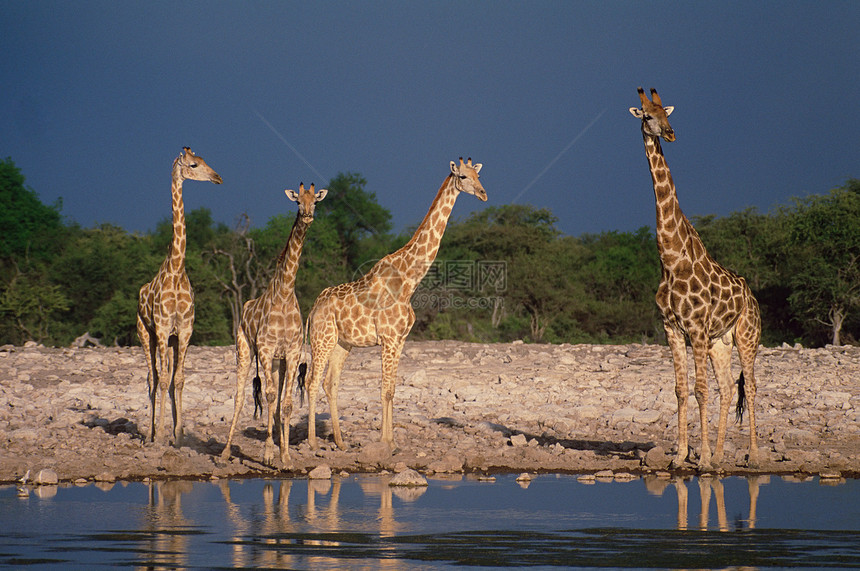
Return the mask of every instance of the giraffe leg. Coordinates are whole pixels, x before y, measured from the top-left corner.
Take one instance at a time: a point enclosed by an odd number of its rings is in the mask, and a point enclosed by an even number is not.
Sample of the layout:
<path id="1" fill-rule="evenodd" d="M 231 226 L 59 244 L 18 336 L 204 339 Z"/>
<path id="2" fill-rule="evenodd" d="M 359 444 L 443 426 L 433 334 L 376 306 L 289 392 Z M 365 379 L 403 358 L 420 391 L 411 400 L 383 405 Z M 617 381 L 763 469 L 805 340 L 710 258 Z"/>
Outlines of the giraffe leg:
<path id="1" fill-rule="evenodd" d="M 349 354 L 349 350 L 338 344 L 334 348 L 329 358 L 329 363 L 323 386 L 329 404 L 334 440 L 339 449 L 344 450 L 348 448 L 344 443 L 342 437 L 337 400 L 340 376 L 346 359 Z"/>
<path id="2" fill-rule="evenodd" d="M 155 421 L 156 393 L 158 386 L 158 376 L 154 364 L 156 360 L 155 350 L 156 344 L 151 333 L 147 328 L 139 314 L 137 315 L 137 331 L 139 339 L 143 348 L 147 366 L 147 388 L 151 409 L 150 440 L 154 442 L 155 432 Z"/>
<path id="3" fill-rule="evenodd" d="M 709 341 L 704 332 L 690 334 L 694 358 L 695 378 L 694 393 L 696 397 L 700 415 L 701 448 L 699 461 L 697 466 L 699 470 L 707 470 L 712 469 L 709 437 L 707 408 L 708 404 L 707 364 L 708 359 Z"/>
<path id="4" fill-rule="evenodd" d="M 281 435 L 282 430 L 281 413 L 282 411 L 281 406 L 283 393 L 286 367 L 287 363 L 285 359 L 274 358 L 272 363 L 277 362 L 277 380 L 273 375 L 273 385 L 275 388 L 275 396 L 273 416 L 273 439 L 275 434 Z"/>
<path id="5" fill-rule="evenodd" d="M 668 325 L 664 326 L 668 343 L 672 353 L 675 376 L 675 392 L 678 404 L 678 448 L 677 453 L 670 465 L 675 468 L 680 468 L 688 456 L 688 422 L 687 413 L 688 399 L 687 356 L 684 335 Z"/>
<path id="6" fill-rule="evenodd" d="M 244 403 L 245 395 L 245 390 L 251 362 L 251 353 L 249 344 L 241 328 L 237 334 L 236 351 L 237 349 L 237 381 L 236 390 L 234 396 L 234 411 L 225 447 L 221 455 L 222 461 L 227 461 L 231 454 L 232 441 L 240 412 Z"/>
<path id="7" fill-rule="evenodd" d="M 318 446 L 316 435 L 316 424 L 315 419 L 318 390 L 330 356 L 336 344 L 336 333 L 329 335 L 324 332 L 315 332 L 312 327 L 311 334 L 312 364 L 307 385 L 308 411 L 308 443 L 311 449 L 316 450 Z"/>
<path id="8" fill-rule="evenodd" d="M 726 436 L 728 413 L 733 394 L 731 374 L 731 357 L 732 345 L 729 339 L 720 338 L 715 341 L 709 350 L 709 355 L 720 392 L 720 405 L 717 444 L 711 462 L 716 465 L 722 461 Z"/>
<path id="9" fill-rule="evenodd" d="M 760 319 L 757 304 L 753 298 L 748 304 L 749 311 L 738 320 L 735 332 L 735 341 L 742 369 L 744 393 L 749 420 L 749 437 L 750 441 L 747 463 L 749 467 L 756 467 L 760 462 L 756 431 L 755 412 L 756 380 L 754 368 L 760 337 Z M 739 389 L 738 416 L 742 416 L 744 402 L 741 399 Z"/>
<path id="10" fill-rule="evenodd" d="M 264 446 L 264 464 L 272 466 L 274 462 L 274 451 L 273 428 L 276 405 L 277 391 L 272 375 L 272 356 L 262 350 L 259 354 L 260 364 L 263 374 L 267 405 L 267 435 Z"/>
<path id="11" fill-rule="evenodd" d="M 381 440 L 389 445 L 393 453 L 396 449 L 393 433 L 393 403 L 398 365 L 405 339 L 404 338 L 389 344 L 383 344 L 382 353 L 382 371 L 383 375 L 381 392 L 382 402 L 382 433 Z"/>
<path id="12" fill-rule="evenodd" d="M 158 427 L 154 432 L 153 440 L 165 440 L 165 410 L 168 399 L 168 393 L 171 377 L 170 372 L 169 351 L 167 335 L 157 334 L 158 367 L 159 371 L 161 402 L 158 418 Z M 153 414 L 156 408 L 153 407 Z"/>
<path id="13" fill-rule="evenodd" d="M 280 461 L 283 468 L 288 469 L 291 465 L 291 461 L 289 451 L 290 418 L 292 413 L 292 393 L 294 386 L 298 366 L 299 352 L 291 354 L 287 354 L 280 364 L 279 369 L 279 381 L 283 388 L 283 393 L 281 398 L 280 431 Z"/>
<path id="14" fill-rule="evenodd" d="M 185 362 L 191 334 L 191 328 L 181 331 L 178 336 L 173 371 L 174 380 L 173 383 L 173 405 L 174 427 L 173 433 L 175 446 L 180 447 L 182 442 L 183 434 L 182 397 L 185 381 Z"/>

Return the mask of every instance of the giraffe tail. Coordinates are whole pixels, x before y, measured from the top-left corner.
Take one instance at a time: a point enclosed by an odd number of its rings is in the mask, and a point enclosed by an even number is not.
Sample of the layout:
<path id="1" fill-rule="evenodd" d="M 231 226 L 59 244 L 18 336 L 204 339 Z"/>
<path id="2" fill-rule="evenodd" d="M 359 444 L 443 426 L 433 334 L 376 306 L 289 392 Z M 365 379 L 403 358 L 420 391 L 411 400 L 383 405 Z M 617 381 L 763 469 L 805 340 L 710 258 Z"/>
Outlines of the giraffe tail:
<path id="1" fill-rule="evenodd" d="M 261 379 L 259 375 L 259 359 L 258 355 L 255 355 L 257 369 L 257 373 L 252 382 L 252 388 L 254 404 L 254 411 L 253 418 L 258 419 L 258 409 L 261 416 L 263 412 L 262 399 L 262 388 Z"/>
<path id="2" fill-rule="evenodd" d="M 305 387 L 306 383 L 305 382 L 307 370 L 307 363 L 299 363 L 297 377 L 297 391 L 299 395 L 300 407 L 304 405 Z"/>
<path id="3" fill-rule="evenodd" d="M 745 381 L 743 372 L 741 372 L 740 376 L 737 382 L 738 388 L 738 399 L 736 407 L 736 422 L 740 423 L 742 421 L 743 417 L 744 410 L 746 406 Z"/>
<path id="4" fill-rule="evenodd" d="M 261 380 L 259 376 L 255 376 L 252 382 L 253 386 L 254 413 L 253 418 L 256 419 L 258 418 L 258 414 L 262 415 L 263 410 L 262 403 L 262 393 Z"/>

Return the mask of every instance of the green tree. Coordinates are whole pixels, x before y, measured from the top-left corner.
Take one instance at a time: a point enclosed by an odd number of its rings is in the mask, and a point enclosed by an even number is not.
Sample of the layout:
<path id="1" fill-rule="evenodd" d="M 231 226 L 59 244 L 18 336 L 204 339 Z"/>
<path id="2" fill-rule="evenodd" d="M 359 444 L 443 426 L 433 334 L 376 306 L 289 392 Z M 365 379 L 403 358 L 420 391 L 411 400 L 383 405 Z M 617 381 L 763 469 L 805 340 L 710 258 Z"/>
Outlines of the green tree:
<path id="1" fill-rule="evenodd" d="M 380 257 L 380 251 L 373 251 L 373 242 L 368 243 L 367 238 L 372 236 L 383 237 L 389 233 L 392 227 L 390 211 L 378 204 L 374 193 L 364 190 L 367 182 L 362 176 L 356 173 L 340 173 L 329 182 L 327 198 L 316 205 L 316 218 L 324 221 L 321 225 L 330 226 L 334 229 L 340 244 L 339 259 L 344 269 L 348 272 L 354 271 L 366 261 Z"/>
<path id="2" fill-rule="evenodd" d="M 660 266 L 653 229 L 643 227 L 634 232 L 608 232 L 580 237 L 583 245 L 588 251 L 588 256 L 575 271 L 575 279 L 582 284 L 584 297 L 587 301 L 586 313 L 580 317 L 584 329 L 595 341 L 638 341 L 651 340 L 661 335 L 654 297 L 660 279 Z"/>
<path id="3" fill-rule="evenodd" d="M 115 338 L 119 342 L 128 342 L 134 339 L 136 306 L 130 308 L 127 300 L 132 299 L 136 300 L 139 288 L 155 274 L 151 267 L 157 258 L 150 255 L 148 241 L 129 234 L 119 227 L 107 223 L 85 230 L 75 229 L 63 252 L 54 260 L 51 271 L 53 278 L 74 302 L 65 316 L 67 341 L 87 332 L 109 343 Z M 110 309 L 101 307 L 112 301 Z M 116 310 L 122 310 L 123 314 L 115 314 Z M 99 318 L 92 322 L 98 313 Z"/>
<path id="4" fill-rule="evenodd" d="M 789 279 L 792 289 L 789 301 L 797 314 L 806 317 L 806 326 L 812 335 L 823 326 L 829 331 L 829 341 L 835 345 L 841 344 L 843 327 L 852 314 L 860 308 L 860 180 L 852 179 L 845 186 L 833 190 L 827 195 L 815 195 L 796 201 L 796 210 L 790 221 L 790 241 L 792 252 Z"/>
<path id="5" fill-rule="evenodd" d="M 536 341 L 544 340 L 559 316 L 564 314 L 564 308 L 575 295 L 571 295 L 568 271 L 574 258 L 568 244 L 560 239 L 560 232 L 555 226 L 557 219 L 549 210 L 535 208 L 528 205 L 507 205 L 487 208 L 473 214 L 463 222 L 451 222 L 443 240 L 438 258 L 444 262 L 459 261 L 501 262 L 505 264 L 505 278 L 504 305 L 495 305 L 479 313 L 492 313 L 492 324 L 514 336 L 528 335 Z M 512 324 L 522 324 L 519 311 L 527 318 L 527 330 L 521 331 Z M 461 314 L 463 319 L 473 319 L 475 315 Z"/>
<path id="6" fill-rule="evenodd" d="M 0 290 L 0 313 L 11 318 L 11 323 L 6 323 L 3 329 L 7 330 L 4 336 L 11 342 L 20 344 L 28 340 L 33 340 L 41 343 L 54 341 L 52 330 L 57 323 L 60 313 L 69 308 L 70 302 L 58 285 L 50 283 L 44 276 L 34 271 L 25 274 L 19 272 Z"/>
<path id="7" fill-rule="evenodd" d="M 25 257 L 36 260 L 49 259 L 62 245 L 61 237 L 64 230 L 60 212 L 63 204 L 60 199 L 53 205 L 43 205 L 35 191 L 25 185 L 25 178 L 11 159 L 0 160 L 0 239 L 0 260 L 7 260 L 15 256 L 20 262 Z"/>
<path id="8" fill-rule="evenodd" d="M 761 308 L 762 320 L 762 343 L 767 344 L 777 344 L 787 339 L 792 339 L 801 334 L 787 300 L 791 293 L 785 270 L 791 256 L 788 237 L 788 219 L 793 214 L 789 208 L 775 208 L 770 214 L 763 214 L 752 208 L 723 217 L 709 216 L 693 218 L 694 223 L 711 256 L 724 266 L 744 277 L 751 288 Z"/>

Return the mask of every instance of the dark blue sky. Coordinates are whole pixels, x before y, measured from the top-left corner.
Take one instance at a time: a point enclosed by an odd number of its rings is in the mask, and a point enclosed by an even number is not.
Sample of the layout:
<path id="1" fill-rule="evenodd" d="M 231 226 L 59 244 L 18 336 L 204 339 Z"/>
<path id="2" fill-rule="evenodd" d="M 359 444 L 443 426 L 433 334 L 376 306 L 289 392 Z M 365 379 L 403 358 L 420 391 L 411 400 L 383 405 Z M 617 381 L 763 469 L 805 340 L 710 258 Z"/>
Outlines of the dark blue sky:
<path id="1" fill-rule="evenodd" d="M 686 215 L 727 214 L 754 206 L 765 212 L 795 196 L 822 193 L 860 175 L 860 49 L 860 2 L 506 2 L 69 2 L 0 0 L 0 157 L 11 157 L 45 203 L 62 196 L 64 215 L 86 227 L 107 221 L 132 231 L 147 231 L 170 214 L 170 167 L 182 146 L 188 145 L 223 176 L 224 185 L 185 182 L 186 209 L 209 207 L 216 220 L 231 224 L 244 211 L 258 227 L 275 214 L 295 212 L 282 190 L 313 182 L 320 188 L 339 172 L 361 172 L 380 204 L 392 211 L 397 231 L 420 222 L 448 171 L 448 163 L 462 155 L 484 164 L 481 176 L 492 206 L 516 202 L 551 208 L 568 235 L 654 226 L 654 199 L 637 121 L 626 110 L 637 103 L 636 86 L 657 87 L 665 105 L 676 106 L 671 119 L 678 141 L 664 146 Z M 467 195 L 459 198 L 453 217 L 461 219 L 486 205 Z"/>

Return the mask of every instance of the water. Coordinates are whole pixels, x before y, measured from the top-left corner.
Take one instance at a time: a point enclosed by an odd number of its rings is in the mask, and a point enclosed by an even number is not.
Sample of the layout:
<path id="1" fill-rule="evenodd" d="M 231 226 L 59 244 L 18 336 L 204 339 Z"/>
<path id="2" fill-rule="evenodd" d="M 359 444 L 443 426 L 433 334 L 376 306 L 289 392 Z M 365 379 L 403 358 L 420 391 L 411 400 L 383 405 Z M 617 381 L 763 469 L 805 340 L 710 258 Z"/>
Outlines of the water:
<path id="1" fill-rule="evenodd" d="M 407 489 L 388 487 L 389 476 L 360 475 L 323 481 L 293 480 L 175 481 L 76 487 L 42 487 L 21 498 L 14 486 L 0 487 L 0 567 L 35 569 L 89 569 L 108 567 L 161 569 L 264 568 L 315 569 L 356 568 L 382 569 L 493 568 L 512 566 L 587 568 L 684 568 L 779 567 L 860 568 L 860 480 L 850 480 L 826 486 L 816 478 L 800 483 L 774 477 L 668 480 L 654 478 L 586 484 L 568 475 L 539 475 L 526 485 L 505 474 L 491 483 L 470 478 L 430 479 L 427 488 Z"/>

